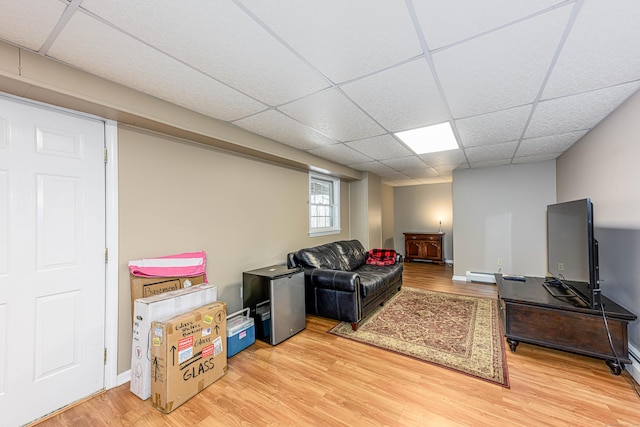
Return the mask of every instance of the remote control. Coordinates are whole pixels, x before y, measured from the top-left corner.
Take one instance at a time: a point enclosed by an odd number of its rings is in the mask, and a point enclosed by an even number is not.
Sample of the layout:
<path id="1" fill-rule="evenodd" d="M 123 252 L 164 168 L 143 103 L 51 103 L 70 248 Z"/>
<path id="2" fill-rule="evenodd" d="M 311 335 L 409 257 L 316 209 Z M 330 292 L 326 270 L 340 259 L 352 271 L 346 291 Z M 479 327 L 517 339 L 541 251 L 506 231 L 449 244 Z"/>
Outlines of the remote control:
<path id="1" fill-rule="evenodd" d="M 526 278 L 524 276 L 520 275 L 503 275 L 503 279 L 505 280 L 522 281 L 522 282 L 526 281 Z"/>

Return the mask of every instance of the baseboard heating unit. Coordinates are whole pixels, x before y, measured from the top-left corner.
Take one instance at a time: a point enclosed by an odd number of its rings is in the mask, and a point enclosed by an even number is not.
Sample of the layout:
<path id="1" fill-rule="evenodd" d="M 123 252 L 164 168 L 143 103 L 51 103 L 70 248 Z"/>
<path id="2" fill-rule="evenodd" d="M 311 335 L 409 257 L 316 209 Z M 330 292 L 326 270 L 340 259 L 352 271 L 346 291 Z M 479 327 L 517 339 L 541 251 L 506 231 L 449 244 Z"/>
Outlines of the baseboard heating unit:
<path id="1" fill-rule="evenodd" d="M 471 271 L 466 271 L 466 280 L 469 282 L 493 283 L 496 283 L 494 274 L 492 273 L 475 272 Z"/>
<path id="2" fill-rule="evenodd" d="M 632 359 L 632 364 L 626 366 L 625 370 L 626 369 L 636 381 L 640 383 L 640 351 L 636 348 L 630 343 L 628 344 L 629 350 L 629 354 L 631 361 Z"/>

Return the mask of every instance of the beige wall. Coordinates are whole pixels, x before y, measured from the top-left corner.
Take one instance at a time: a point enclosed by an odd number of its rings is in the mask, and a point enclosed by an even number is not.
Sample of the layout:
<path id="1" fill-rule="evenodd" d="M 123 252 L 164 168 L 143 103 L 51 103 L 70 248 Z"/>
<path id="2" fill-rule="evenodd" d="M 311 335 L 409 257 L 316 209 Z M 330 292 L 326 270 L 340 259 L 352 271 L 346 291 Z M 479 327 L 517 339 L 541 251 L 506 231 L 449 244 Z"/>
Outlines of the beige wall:
<path id="1" fill-rule="evenodd" d="M 594 206 L 594 234 L 599 243 L 600 276 L 602 293 L 636 314 L 640 314 L 640 221 L 640 168 L 637 163 L 640 158 L 640 94 L 636 94 L 557 160 L 557 201 L 566 201 L 590 197 Z M 629 340 L 636 348 L 640 348 L 640 323 L 636 321 L 629 325 Z"/>
<path id="2" fill-rule="evenodd" d="M 285 263 L 285 252 L 334 240 L 349 238 L 349 181 L 361 179 L 360 172 L 265 138 L 70 67 L 47 58 L 0 42 L 0 91 L 26 98 L 94 115 L 137 127 L 119 126 L 119 281 L 118 374 L 129 370 L 131 339 L 129 279 L 126 266 L 129 260 L 186 251 L 205 250 L 208 255 L 208 276 L 218 287 L 220 299 L 228 302 L 230 311 L 240 307 L 239 292 L 242 271 L 274 263 Z M 341 234 L 315 238 L 307 237 L 308 170 L 323 170 L 341 178 Z M 148 129 L 201 144 L 185 143 L 171 137 L 138 130 Z"/>
<path id="3" fill-rule="evenodd" d="M 383 243 L 382 238 L 382 209 L 381 205 L 382 201 L 381 186 L 381 178 L 375 174 L 367 173 L 368 177 L 367 218 L 369 249 L 374 248 L 381 248 Z"/>
<path id="4" fill-rule="evenodd" d="M 363 179 L 356 181 L 349 182 L 350 199 L 349 197 L 350 221 L 350 228 L 351 238 L 359 240 L 368 250 L 368 243 L 369 233 L 368 233 L 366 217 L 367 213 L 367 207 L 368 175 L 363 172 Z"/>
<path id="5" fill-rule="evenodd" d="M 586 197 L 591 197 L 598 215 L 594 219 L 597 226 L 627 228 L 640 230 L 640 172 L 638 161 L 640 155 L 640 94 L 636 94 L 621 107 L 559 158 L 557 164 L 557 193 L 558 201 L 574 200 Z"/>
<path id="6" fill-rule="evenodd" d="M 381 186 L 381 201 L 382 223 L 382 247 L 393 249 L 395 248 L 394 239 L 394 220 L 395 216 L 394 211 L 394 188 L 383 183 Z"/>
<path id="7" fill-rule="evenodd" d="M 219 299 L 227 302 L 229 311 L 241 309 L 240 290 L 243 271 L 286 262 L 286 254 L 297 249 L 349 237 L 349 185 L 341 183 L 341 234 L 314 238 L 308 238 L 308 176 L 306 172 L 223 152 L 133 128 L 121 127 L 119 133 L 119 340 L 118 374 L 130 369 L 131 333 L 130 292 L 127 265 L 129 260 L 200 250 L 207 252 L 207 273 L 209 281 L 217 285 Z"/>
<path id="8" fill-rule="evenodd" d="M 405 254 L 404 232 L 439 232 L 439 219 L 442 219 L 442 228 L 445 233 L 444 240 L 444 256 L 446 260 L 453 260 L 453 216 L 452 185 L 449 183 L 412 186 L 394 188 L 393 198 L 394 204 L 394 233 L 395 249 L 400 253 Z"/>
<path id="9" fill-rule="evenodd" d="M 380 248 L 382 244 L 382 211 L 381 204 L 382 190 L 381 178 L 375 174 L 363 172 L 361 180 L 350 182 L 350 198 L 351 238 L 359 240 L 366 249 L 376 248 Z"/>

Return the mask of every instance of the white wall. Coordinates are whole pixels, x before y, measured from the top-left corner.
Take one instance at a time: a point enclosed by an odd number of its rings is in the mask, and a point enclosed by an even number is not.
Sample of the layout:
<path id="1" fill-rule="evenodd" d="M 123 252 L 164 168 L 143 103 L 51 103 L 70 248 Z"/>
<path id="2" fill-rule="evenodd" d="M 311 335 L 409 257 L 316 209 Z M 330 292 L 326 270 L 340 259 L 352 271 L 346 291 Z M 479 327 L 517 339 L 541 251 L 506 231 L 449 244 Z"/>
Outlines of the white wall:
<path id="1" fill-rule="evenodd" d="M 442 228 L 445 233 L 444 240 L 444 256 L 446 260 L 453 260 L 453 215 L 452 186 L 449 182 L 441 184 L 434 184 L 400 187 L 395 187 L 393 195 L 394 209 L 394 242 L 396 251 L 405 254 L 405 244 L 403 232 L 439 232 L 439 219 L 442 219 Z"/>
<path id="2" fill-rule="evenodd" d="M 600 273 L 602 293 L 638 315 L 640 311 L 640 170 L 638 163 L 640 156 L 640 94 L 636 94 L 557 160 L 557 188 L 558 202 L 590 197 L 594 205 L 594 216 L 595 236 L 599 243 Z M 640 350 L 640 324 L 636 320 L 629 325 L 629 341 Z"/>
<path id="3" fill-rule="evenodd" d="M 555 174 L 555 161 L 512 165 L 493 168 L 477 169 L 469 169 L 453 172 L 453 225 L 455 232 L 453 238 L 454 260 L 454 276 L 465 276 L 467 270 L 491 273 L 498 272 L 501 267 L 503 273 L 519 274 L 534 276 L 545 276 L 547 269 L 546 240 L 546 206 L 555 202 L 556 181 Z M 498 259 L 502 259 L 502 266 L 498 265 Z"/>

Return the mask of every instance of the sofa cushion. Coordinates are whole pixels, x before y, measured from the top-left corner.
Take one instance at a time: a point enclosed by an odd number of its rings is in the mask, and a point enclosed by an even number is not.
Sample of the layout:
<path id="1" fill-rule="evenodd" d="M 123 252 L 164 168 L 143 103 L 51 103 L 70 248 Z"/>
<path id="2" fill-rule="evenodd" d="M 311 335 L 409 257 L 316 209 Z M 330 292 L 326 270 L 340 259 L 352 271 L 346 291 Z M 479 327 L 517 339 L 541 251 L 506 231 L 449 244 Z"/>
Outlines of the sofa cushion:
<path id="1" fill-rule="evenodd" d="M 309 248 L 301 249 L 296 253 L 296 257 L 299 264 L 307 268 L 317 268 L 335 270 L 343 270 L 342 263 L 333 243 L 332 243 Z"/>
<path id="2" fill-rule="evenodd" d="M 334 243 L 336 251 L 338 253 L 342 268 L 340 269 L 347 271 L 352 271 L 365 263 L 367 254 L 366 250 L 358 240 L 350 240 L 348 241 L 339 241 Z"/>
<path id="3" fill-rule="evenodd" d="M 354 270 L 360 276 L 361 290 L 361 296 L 363 299 L 373 297 L 375 297 L 386 290 L 388 285 L 400 276 L 402 275 L 403 267 L 403 263 L 398 263 L 388 266 L 380 266 L 365 264 Z"/>

